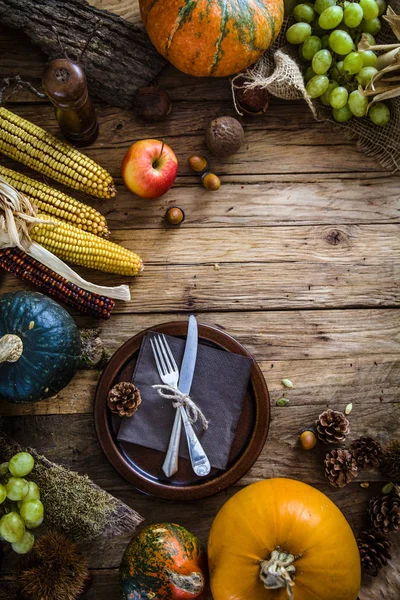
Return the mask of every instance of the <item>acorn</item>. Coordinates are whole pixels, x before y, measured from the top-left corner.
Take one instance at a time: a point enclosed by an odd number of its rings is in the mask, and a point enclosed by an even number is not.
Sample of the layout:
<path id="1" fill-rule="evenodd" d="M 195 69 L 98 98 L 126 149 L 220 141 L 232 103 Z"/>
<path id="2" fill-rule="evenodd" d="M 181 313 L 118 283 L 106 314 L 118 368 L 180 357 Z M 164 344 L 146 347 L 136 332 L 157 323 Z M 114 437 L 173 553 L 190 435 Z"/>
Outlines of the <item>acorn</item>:
<path id="1" fill-rule="evenodd" d="M 265 114 L 269 106 L 269 95 L 267 90 L 260 87 L 250 88 L 244 84 L 248 81 L 245 77 L 238 77 L 234 83 L 234 94 L 236 103 L 241 112 L 250 116 L 259 116 Z"/>
<path id="2" fill-rule="evenodd" d="M 171 99 L 167 92 L 161 88 L 156 86 L 151 86 L 149 87 L 145 87 L 139 90 L 135 98 L 134 105 L 134 109 L 137 116 L 145 122 L 152 123 L 164 120 L 170 113 L 172 108 Z"/>
<path id="3" fill-rule="evenodd" d="M 216 191 L 220 188 L 221 184 L 221 182 L 218 176 L 212 173 L 207 172 L 202 175 L 202 182 L 204 187 L 209 191 Z"/>
<path id="4" fill-rule="evenodd" d="M 168 223 L 172 225 L 179 225 L 183 222 L 185 218 L 185 214 L 183 210 L 181 208 L 177 207 L 170 207 L 167 211 L 165 216 Z"/>
<path id="5" fill-rule="evenodd" d="M 188 159 L 188 163 L 190 167 L 194 172 L 199 173 L 203 173 L 206 169 L 208 165 L 207 161 L 204 157 L 198 156 L 192 156 Z"/>
<path id="6" fill-rule="evenodd" d="M 315 433 L 312 429 L 304 429 L 301 433 L 299 439 L 302 449 L 307 450 L 307 451 L 313 449 L 317 443 L 317 437 Z"/>

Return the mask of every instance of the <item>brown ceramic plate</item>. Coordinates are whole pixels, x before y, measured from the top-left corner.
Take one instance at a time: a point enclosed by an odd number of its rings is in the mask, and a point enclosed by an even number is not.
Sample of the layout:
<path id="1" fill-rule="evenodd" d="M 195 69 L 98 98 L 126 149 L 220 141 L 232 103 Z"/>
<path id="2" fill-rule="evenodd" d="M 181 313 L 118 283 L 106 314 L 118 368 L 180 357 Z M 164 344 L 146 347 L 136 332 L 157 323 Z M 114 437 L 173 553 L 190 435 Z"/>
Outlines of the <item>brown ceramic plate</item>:
<path id="1" fill-rule="evenodd" d="M 267 436 L 270 420 L 270 410 L 269 395 L 263 375 L 257 363 L 253 360 L 253 368 L 238 427 L 231 451 L 227 469 L 224 471 L 213 469 L 207 477 L 198 477 L 193 472 L 189 461 L 180 456 L 178 472 L 171 478 L 167 478 L 162 471 L 164 453 L 137 445 L 116 440 L 116 418 L 112 416 L 107 406 L 107 393 L 118 381 L 130 381 L 132 376 L 142 340 L 149 330 L 145 330 L 129 340 L 114 354 L 101 376 L 95 395 L 94 414 L 96 430 L 102 448 L 109 461 L 120 474 L 142 492 L 162 498 L 181 501 L 197 499 L 212 495 L 229 487 L 247 473 L 261 452 Z M 199 324 L 199 343 L 209 345 L 226 351 L 251 357 L 248 351 L 230 336 L 218 329 L 207 325 Z M 150 329 L 159 332 L 173 336 L 185 338 L 187 330 L 187 321 L 165 323 Z"/>

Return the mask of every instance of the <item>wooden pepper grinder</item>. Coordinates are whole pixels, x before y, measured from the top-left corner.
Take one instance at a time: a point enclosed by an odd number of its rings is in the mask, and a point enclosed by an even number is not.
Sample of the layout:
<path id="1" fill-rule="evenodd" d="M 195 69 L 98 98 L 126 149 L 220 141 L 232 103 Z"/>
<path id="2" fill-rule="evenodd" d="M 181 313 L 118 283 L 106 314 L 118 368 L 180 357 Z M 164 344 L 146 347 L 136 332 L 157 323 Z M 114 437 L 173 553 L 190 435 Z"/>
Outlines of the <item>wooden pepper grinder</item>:
<path id="1" fill-rule="evenodd" d="M 45 70 L 42 77 L 42 84 L 45 91 L 55 108 L 55 114 L 64 137 L 77 146 L 85 146 L 94 142 L 98 135 L 98 123 L 94 107 L 88 94 L 86 75 L 80 65 L 66 58 L 53 60 Z"/>

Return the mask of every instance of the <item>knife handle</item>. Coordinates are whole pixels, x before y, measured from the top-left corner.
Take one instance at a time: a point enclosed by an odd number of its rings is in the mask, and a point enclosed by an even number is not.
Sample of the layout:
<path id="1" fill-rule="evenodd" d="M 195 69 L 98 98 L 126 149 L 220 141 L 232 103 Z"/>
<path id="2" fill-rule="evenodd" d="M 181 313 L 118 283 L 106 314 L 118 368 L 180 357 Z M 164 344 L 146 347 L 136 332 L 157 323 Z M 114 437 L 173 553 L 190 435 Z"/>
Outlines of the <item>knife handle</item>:
<path id="1" fill-rule="evenodd" d="M 211 469 L 211 465 L 188 418 L 185 408 L 181 405 L 178 410 L 182 418 L 184 425 L 192 467 L 196 475 L 201 476 L 205 476 L 209 474 Z M 178 445 L 178 451 L 179 449 L 179 443 Z"/>
<path id="2" fill-rule="evenodd" d="M 181 432 L 181 424 L 182 426 L 181 416 L 178 409 L 176 412 L 167 452 L 165 458 L 162 468 L 163 471 L 166 476 L 170 477 L 175 474 L 178 470 L 179 451 Z"/>

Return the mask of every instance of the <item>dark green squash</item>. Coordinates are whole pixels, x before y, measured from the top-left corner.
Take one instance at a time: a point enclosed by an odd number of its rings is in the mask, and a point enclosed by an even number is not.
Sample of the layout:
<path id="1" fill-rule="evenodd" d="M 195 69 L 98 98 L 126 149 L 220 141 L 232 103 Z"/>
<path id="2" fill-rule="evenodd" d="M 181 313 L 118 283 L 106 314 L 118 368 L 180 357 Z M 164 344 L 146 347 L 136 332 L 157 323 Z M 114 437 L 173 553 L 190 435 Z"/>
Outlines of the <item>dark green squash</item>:
<path id="1" fill-rule="evenodd" d="M 78 368 L 81 352 L 81 341 L 78 329 L 70 314 L 53 300 L 39 293 L 22 291 L 0 295 L 0 398 L 15 402 L 35 402 L 53 396 L 68 384 Z"/>

